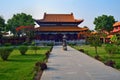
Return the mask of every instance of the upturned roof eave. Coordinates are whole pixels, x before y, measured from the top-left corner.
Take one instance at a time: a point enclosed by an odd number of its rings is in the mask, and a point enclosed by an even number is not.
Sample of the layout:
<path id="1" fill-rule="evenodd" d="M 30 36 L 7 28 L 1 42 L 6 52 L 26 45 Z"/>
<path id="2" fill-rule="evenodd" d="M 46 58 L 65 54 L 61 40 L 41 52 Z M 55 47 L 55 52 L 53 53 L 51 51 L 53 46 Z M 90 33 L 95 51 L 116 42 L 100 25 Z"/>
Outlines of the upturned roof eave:
<path id="1" fill-rule="evenodd" d="M 115 27 L 116 27 L 120 26 L 120 22 L 117 22 L 112 25 Z"/>
<path id="2" fill-rule="evenodd" d="M 55 31 L 60 32 L 76 32 L 77 31 L 78 32 L 88 30 L 88 28 L 82 28 L 75 26 L 77 27 L 68 27 L 70 28 L 66 27 L 39 27 L 35 29 L 36 31 L 49 32 L 57 32 Z"/>
<path id="3" fill-rule="evenodd" d="M 84 21 L 83 19 L 81 20 L 76 20 L 76 19 L 72 21 L 46 21 L 43 19 L 39 19 L 41 20 L 36 20 L 34 21 L 42 23 L 47 22 L 52 22 L 50 23 L 55 22 L 79 22 L 80 23 Z"/>
<path id="4" fill-rule="evenodd" d="M 36 23 L 40 25 L 43 24 L 50 24 L 59 23 L 63 23 L 67 24 L 65 23 L 69 24 L 70 23 L 79 25 L 80 24 L 84 21 L 83 20 L 81 21 L 67 22 L 47 22 L 36 20 L 35 21 Z"/>

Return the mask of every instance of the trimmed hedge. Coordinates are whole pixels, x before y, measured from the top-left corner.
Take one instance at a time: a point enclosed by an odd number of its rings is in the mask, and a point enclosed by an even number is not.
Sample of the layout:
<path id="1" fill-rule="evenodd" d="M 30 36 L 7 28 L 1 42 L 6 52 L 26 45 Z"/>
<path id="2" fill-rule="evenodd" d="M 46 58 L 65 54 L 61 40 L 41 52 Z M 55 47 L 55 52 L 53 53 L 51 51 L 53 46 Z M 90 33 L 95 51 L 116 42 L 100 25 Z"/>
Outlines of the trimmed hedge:
<path id="1" fill-rule="evenodd" d="M 0 50 L 0 56 L 2 59 L 2 60 L 6 61 L 8 58 L 10 54 L 13 50 L 13 48 L 11 47 L 1 47 Z"/>
<path id="2" fill-rule="evenodd" d="M 23 42 L 22 45 L 27 46 L 30 44 L 27 42 Z"/>
<path id="3" fill-rule="evenodd" d="M 13 44 L 9 43 L 5 43 L 4 46 L 11 46 Z"/>
<path id="4" fill-rule="evenodd" d="M 26 51 L 27 53 L 28 47 L 26 46 L 19 46 L 18 49 L 20 51 L 21 55 L 25 55 Z"/>
<path id="5" fill-rule="evenodd" d="M 47 64 L 44 62 L 36 62 L 35 65 L 36 71 L 42 70 L 42 71 L 47 69 Z"/>
<path id="6" fill-rule="evenodd" d="M 37 50 L 41 49 L 40 48 L 39 46 L 31 46 L 30 49 L 35 51 L 35 54 L 37 54 Z"/>

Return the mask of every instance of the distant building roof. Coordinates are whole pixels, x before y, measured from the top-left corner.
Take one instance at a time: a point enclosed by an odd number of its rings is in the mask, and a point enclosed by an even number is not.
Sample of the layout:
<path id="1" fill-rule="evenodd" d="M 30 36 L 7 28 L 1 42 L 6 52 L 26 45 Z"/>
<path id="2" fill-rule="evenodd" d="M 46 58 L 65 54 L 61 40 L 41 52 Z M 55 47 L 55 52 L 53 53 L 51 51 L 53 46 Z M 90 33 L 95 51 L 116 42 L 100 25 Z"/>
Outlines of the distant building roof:
<path id="1" fill-rule="evenodd" d="M 78 21 L 78 19 L 74 19 L 73 13 L 69 14 L 48 14 L 44 13 L 44 18 L 36 21 L 43 22 L 79 22 L 79 23 L 83 22 L 83 19 L 79 19 Z"/>
<path id="2" fill-rule="evenodd" d="M 65 32 L 69 31 L 73 32 L 78 31 L 79 32 L 80 31 L 84 31 L 89 29 L 87 28 L 82 28 L 75 26 L 77 27 L 73 26 L 68 27 L 70 26 L 56 26 L 50 27 L 48 26 L 44 27 L 46 26 L 42 27 L 39 27 L 34 30 L 39 31 L 45 31 L 49 32 L 47 31 L 53 32 L 57 32 L 55 31 L 60 32 Z"/>
<path id="3" fill-rule="evenodd" d="M 112 25 L 115 27 L 120 26 L 120 22 L 117 22 Z"/>
<path id="4" fill-rule="evenodd" d="M 21 29 L 26 29 L 33 30 L 35 28 L 32 26 L 20 26 L 16 28 L 16 31 L 23 30 Z"/>
<path id="5" fill-rule="evenodd" d="M 112 35 L 108 35 L 107 38 L 112 38 L 114 36 Z"/>
<path id="6" fill-rule="evenodd" d="M 117 22 L 113 24 L 114 28 L 111 32 L 111 34 L 113 34 L 120 33 L 120 22 Z"/>

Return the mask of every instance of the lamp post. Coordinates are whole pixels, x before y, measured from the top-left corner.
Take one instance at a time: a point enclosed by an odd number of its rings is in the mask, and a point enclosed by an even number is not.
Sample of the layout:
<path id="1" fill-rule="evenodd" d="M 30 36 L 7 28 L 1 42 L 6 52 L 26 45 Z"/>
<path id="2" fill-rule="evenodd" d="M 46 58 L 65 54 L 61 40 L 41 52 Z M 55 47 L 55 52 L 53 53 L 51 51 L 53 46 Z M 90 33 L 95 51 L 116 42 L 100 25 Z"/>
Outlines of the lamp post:
<path id="1" fill-rule="evenodd" d="M 63 37 L 63 50 L 67 51 L 67 45 L 66 38 L 67 38 L 65 34 Z"/>

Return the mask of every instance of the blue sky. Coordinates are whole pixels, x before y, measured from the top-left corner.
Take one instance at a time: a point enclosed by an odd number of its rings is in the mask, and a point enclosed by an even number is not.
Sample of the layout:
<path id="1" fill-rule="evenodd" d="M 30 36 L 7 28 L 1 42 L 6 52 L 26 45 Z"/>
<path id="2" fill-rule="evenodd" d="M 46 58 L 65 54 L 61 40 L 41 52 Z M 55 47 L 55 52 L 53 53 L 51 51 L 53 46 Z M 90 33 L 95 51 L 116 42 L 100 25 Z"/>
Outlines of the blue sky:
<path id="1" fill-rule="evenodd" d="M 120 5 L 120 0 L 1 0 L 0 3 L 0 15 L 4 17 L 5 20 L 7 20 L 13 16 L 13 14 L 24 12 L 25 13 L 30 14 L 34 17 L 33 18 L 37 19 L 41 19 L 43 16 L 44 12 L 51 13 L 55 13 L 59 14 L 60 13 L 64 14 L 65 12 L 65 14 L 73 12 L 76 19 L 84 19 L 84 22 L 79 25 L 80 27 L 87 26 L 91 29 L 94 29 L 94 25 L 93 22 L 95 17 L 100 16 L 103 14 L 110 15 L 114 16 L 115 20 L 120 21 L 120 10 L 119 3 Z"/>

